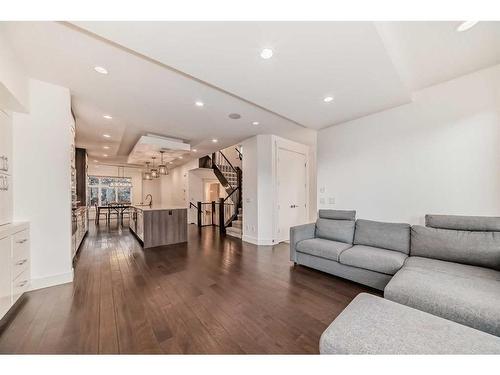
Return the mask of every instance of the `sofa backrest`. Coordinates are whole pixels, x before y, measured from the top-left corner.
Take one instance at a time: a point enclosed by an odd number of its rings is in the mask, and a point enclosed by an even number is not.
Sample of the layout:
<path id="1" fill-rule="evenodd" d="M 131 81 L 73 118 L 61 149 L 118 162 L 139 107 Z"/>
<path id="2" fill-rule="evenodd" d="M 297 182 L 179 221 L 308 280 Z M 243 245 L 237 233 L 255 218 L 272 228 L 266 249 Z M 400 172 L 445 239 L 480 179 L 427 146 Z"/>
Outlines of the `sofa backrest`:
<path id="1" fill-rule="evenodd" d="M 402 253 L 409 254 L 410 248 L 410 225 L 405 223 L 389 223 L 358 219 L 356 223 L 354 240 L 354 244 L 364 245 L 402 252 Z"/>
<path id="2" fill-rule="evenodd" d="M 355 220 L 356 212 L 355 210 L 338 210 L 320 209 L 318 214 L 319 218 L 338 220 L 349 220 L 353 221 Z"/>
<path id="3" fill-rule="evenodd" d="M 319 217 L 316 222 L 316 237 L 345 243 L 352 244 L 354 235 L 355 219 L 356 211 L 332 210 L 319 210 Z"/>
<path id="4" fill-rule="evenodd" d="M 428 227 L 457 230 L 476 231 L 495 231 L 500 232 L 500 217 L 465 216 L 451 215 L 440 215 L 430 214 L 425 216 L 425 225 Z"/>
<path id="5" fill-rule="evenodd" d="M 436 259 L 471 265 L 485 267 L 500 270 L 500 232 L 486 231 L 472 231 L 445 229 L 427 227 L 416 225 L 411 227 L 411 251 L 410 255 Z"/>

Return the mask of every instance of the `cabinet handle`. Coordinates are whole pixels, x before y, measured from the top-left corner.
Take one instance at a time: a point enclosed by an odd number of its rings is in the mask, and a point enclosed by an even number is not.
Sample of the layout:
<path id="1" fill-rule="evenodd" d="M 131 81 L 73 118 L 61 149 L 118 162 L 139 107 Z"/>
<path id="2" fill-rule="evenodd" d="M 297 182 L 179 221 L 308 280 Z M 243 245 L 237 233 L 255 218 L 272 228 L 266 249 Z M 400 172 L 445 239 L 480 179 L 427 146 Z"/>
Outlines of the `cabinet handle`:
<path id="1" fill-rule="evenodd" d="M 17 262 L 16 263 L 17 266 L 20 266 L 26 263 L 27 261 L 27 259 L 23 259 Z"/>
<path id="2" fill-rule="evenodd" d="M 28 239 L 25 239 L 17 241 L 18 244 L 22 244 L 28 241 Z"/>
<path id="3" fill-rule="evenodd" d="M 4 176 L 0 176 L 1 177 L 0 184 L 0 191 L 7 191 L 9 188 L 9 183 L 8 178 Z"/>
<path id="4" fill-rule="evenodd" d="M 8 165 L 9 160 L 8 157 L 4 156 L 2 156 L 0 157 L 1 161 L 0 170 L 7 172 L 8 172 L 9 168 L 9 163 Z"/>

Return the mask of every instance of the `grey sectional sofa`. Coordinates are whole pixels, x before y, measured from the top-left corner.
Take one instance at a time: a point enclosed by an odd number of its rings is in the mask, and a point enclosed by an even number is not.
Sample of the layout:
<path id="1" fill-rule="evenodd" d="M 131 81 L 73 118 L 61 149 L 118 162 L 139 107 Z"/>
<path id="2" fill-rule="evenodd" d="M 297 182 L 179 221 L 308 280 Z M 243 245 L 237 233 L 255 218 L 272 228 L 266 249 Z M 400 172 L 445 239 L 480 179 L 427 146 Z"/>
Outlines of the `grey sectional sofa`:
<path id="1" fill-rule="evenodd" d="M 422 354 L 500 354 L 500 337 L 495 336 L 434 315 L 370 294 L 361 293 L 349 304 L 324 332 L 320 338 L 319 347 L 321 354 L 405 354 L 409 355 Z"/>
<path id="2" fill-rule="evenodd" d="M 440 215 L 426 215 L 426 226 L 375 222 L 364 220 L 355 220 L 355 211 L 320 210 L 318 222 L 291 228 L 290 255 L 292 261 L 383 290 L 385 299 L 427 313 L 430 317 L 417 314 L 424 328 L 426 323 L 439 324 L 432 316 L 440 317 L 445 322 L 449 320 L 500 337 L 500 218 Z M 353 320 L 350 324 L 344 318 L 341 323 L 332 324 L 328 335 L 326 330 L 322 339 L 322 347 L 343 351 L 344 347 L 329 341 L 333 336 L 338 342 L 339 332 L 348 332 L 352 329 L 359 329 L 362 322 Z M 393 313 L 409 314 L 407 310 L 369 299 L 375 306 L 389 306 Z M 369 321 L 365 320 L 366 328 L 372 331 L 375 341 L 384 339 L 383 335 L 376 336 Z M 421 345 L 437 344 L 424 339 Z M 405 327 L 400 324 L 394 328 L 404 332 Z M 415 353 L 426 349 L 413 347 Z M 460 327 L 453 327 L 453 331 L 460 332 Z M 372 354 L 377 352 L 376 348 L 370 348 Z M 356 311 L 360 307 L 352 306 L 351 310 Z M 442 322 L 444 332 L 446 324 Z"/>
<path id="3" fill-rule="evenodd" d="M 385 288 L 384 297 L 388 299 L 495 335 L 500 336 L 500 218 L 488 218 L 433 215 L 426 215 L 426 227 L 416 225 L 411 228 L 411 255 Z"/>
<path id="4" fill-rule="evenodd" d="M 410 224 L 386 223 L 364 220 L 355 220 L 356 211 L 319 210 L 319 217 L 315 223 L 307 224 L 291 228 L 290 233 L 290 258 L 294 263 L 303 265 L 370 286 L 379 290 L 383 290 L 392 277 L 403 265 L 410 251 Z"/>

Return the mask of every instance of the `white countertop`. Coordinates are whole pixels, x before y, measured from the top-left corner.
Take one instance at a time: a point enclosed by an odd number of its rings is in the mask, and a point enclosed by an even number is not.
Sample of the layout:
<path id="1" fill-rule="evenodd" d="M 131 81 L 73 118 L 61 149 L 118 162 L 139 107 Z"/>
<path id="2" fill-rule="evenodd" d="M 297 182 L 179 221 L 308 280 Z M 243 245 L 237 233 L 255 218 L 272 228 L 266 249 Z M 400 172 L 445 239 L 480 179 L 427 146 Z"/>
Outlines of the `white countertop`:
<path id="1" fill-rule="evenodd" d="M 144 206 L 138 205 L 132 205 L 132 207 L 143 211 L 158 211 L 169 210 L 188 209 L 184 206 L 166 205 L 158 204 L 160 205 L 152 205 L 152 208 L 148 205 Z"/>

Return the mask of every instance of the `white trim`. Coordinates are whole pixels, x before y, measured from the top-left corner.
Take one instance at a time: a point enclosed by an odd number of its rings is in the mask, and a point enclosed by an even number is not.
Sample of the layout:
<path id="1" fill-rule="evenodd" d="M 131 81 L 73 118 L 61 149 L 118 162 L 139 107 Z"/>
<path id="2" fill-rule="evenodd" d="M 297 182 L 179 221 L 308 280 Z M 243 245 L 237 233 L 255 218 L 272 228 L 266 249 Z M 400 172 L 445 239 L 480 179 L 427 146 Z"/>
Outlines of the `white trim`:
<path id="1" fill-rule="evenodd" d="M 73 282 L 74 276 L 73 269 L 71 272 L 55 275 L 45 277 L 31 280 L 29 289 L 30 291 L 45 288 L 62 284 L 69 283 Z"/>
<path id="2" fill-rule="evenodd" d="M 256 237 L 245 235 L 242 236 L 242 241 L 250 243 L 255 245 L 264 246 L 272 246 L 276 244 L 272 239 L 257 239 Z"/>

